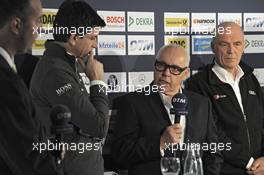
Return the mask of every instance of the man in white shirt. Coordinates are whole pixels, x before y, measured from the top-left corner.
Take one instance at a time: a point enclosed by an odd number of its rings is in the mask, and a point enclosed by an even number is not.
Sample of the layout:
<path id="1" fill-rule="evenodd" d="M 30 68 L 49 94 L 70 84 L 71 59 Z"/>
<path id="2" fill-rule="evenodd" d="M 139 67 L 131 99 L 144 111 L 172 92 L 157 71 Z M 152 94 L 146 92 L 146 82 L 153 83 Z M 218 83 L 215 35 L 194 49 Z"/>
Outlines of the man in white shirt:
<path id="1" fill-rule="evenodd" d="M 210 98 L 213 105 L 213 112 L 217 121 L 217 125 L 219 141 L 225 143 L 231 143 L 232 150 L 223 150 L 224 160 L 221 170 L 221 174 L 226 175 L 243 174 L 247 173 L 254 174 L 264 174 L 264 157 L 260 157 L 263 155 L 263 142 L 262 135 L 264 111 L 263 96 L 260 86 L 256 78 L 253 74 L 253 69 L 241 61 L 245 46 L 244 37 L 244 33 L 240 26 L 233 22 L 224 22 L 218 26 L 216 30 L 217 32 L 212 42 L 212 49 L 215 54 L 215 58 L 212 64 L 206 66 L 204 70 L 193 76 L 188 83 L 188 89 L 194 91 Z"/>

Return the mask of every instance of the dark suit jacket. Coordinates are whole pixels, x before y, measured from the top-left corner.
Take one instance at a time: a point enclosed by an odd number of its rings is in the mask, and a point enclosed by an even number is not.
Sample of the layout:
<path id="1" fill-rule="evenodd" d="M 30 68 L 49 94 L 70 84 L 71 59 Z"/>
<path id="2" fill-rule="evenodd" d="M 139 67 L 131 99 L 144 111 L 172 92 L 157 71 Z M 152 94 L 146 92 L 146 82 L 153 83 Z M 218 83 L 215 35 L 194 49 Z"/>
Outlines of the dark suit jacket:
<path id="1" fill-rule="evenodd" d="M 33 151 L 33 142 L 42 142 L 44 139 L 44 133 L 35 115 L 35 111 L 26 86 L 23 81 L 9 66 L 5 60 L 0 54 L 0 158 L 0 172 L 6 175 L 19 175 L 53 174 L 57 174 L 55 164 L 52 156 L 46 152 L 40 155 L 37 151 Z"/>
<path id="2" fill-rule="evenodd" d="M 32 75 L 34 71 L 36 65 L 39 60 L 39 58 L 30 54 L 26 53 L 27 54 L 17 55 L 16 55 L 14 59 L 18 73 L 24 81 L 28 88 L 29 90 Z"/>
<path id="3" fill-rule="evenodd" d="M 161 156 L 160 149 L 160 137 L 167 126 L 171 124 L 168 114 L 164 106 L 158 93 L 153 92 L 146 96 L 144 92 L 140 93 L 134 92 L 120 98 L 117 114 L 117 120 L 114 132 L 114 138 L 112 147 L 113 157 L 116 162 L 123 166 L 127 166 L 130 175 L 161 175 L 160 168 L 160 160 Z M 211 112 L 211 105 L 208 99 L 194 93 L 185 90 L 184 93 L 188 98 L 188 109 L 189 113 L 186 119 L 186 127 L 185 140 L 189 139 L 189 142 L 200 143 L 206 142 L 211 143 L 217 143 L 215 123 L 214 124 Z M 204 166 L 205 175 L 214 174 L 218 174 L 222 158 L 219 152 L 212 154 L 208 152 L 204 152 L 202 157 Z"/>

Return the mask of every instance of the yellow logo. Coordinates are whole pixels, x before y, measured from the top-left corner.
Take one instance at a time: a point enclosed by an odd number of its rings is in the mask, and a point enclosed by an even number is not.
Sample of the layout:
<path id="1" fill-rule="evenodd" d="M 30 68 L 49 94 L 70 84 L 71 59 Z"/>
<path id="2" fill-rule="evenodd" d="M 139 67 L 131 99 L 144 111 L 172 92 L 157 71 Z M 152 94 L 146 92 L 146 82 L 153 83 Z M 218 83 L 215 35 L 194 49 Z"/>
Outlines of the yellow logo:
<path id="1" fill-rule="evenodd" d="M 44 50 L 44 45 L 46 41 L 47 40 L 35 40 L 35 42 L 33 44 L 32 49 L 43 50 Z"/>
<path id="2" fill-rule="evenodd" d="M 176 44 L 180 45 L 184 48 L 186 48 L 187 40 L 188 39 L 182 38 L 168 38 L 166 42 L 166 44 Z"/>
<path id="3" fill-rule="evenodd" d="M 42 26 L 43 27 L 53 27 L 53 23 L 57 12 L 57 9 L 43 9 L 43 13 L 41 18 Z"/>
<path id="4" fill-rule="evenodd" d="M 168 27 L 188 27 L 188 18 L 165 18 L 165 26 Z"/>

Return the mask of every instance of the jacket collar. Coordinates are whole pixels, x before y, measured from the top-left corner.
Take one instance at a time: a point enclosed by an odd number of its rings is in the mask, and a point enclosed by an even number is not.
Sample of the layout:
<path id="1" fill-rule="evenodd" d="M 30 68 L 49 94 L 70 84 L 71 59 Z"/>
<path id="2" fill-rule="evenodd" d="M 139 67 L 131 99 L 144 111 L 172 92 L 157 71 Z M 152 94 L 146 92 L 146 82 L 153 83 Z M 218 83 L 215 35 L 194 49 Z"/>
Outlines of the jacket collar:
<path id="1" fill-rule="evenodd" d="M 46 51 L 45 49 L 44 56 L 54 57 L 52 58 L 56 59 L 60 59 L 66 62 L 71 65 L 74 69 L 75 71 L 75 67 L 76 59 L 74 56 L 68 54 L 62 44 L 62 43 L 53 40 L 49 40 L 47 41 L 46 41 L 45 45 Z"/>

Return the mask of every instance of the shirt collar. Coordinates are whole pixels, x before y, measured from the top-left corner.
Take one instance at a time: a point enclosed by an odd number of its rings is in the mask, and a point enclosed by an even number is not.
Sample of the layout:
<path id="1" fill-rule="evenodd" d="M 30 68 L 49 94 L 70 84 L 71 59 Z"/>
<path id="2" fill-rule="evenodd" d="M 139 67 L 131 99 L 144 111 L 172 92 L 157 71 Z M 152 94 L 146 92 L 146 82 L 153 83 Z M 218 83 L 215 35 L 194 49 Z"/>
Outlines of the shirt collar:
<path id="1" fill-rule="evenodd" d="M 216 75 L 222 82 L 229 83 L 229 84 L 240 80 L 240 79 L 244 74 L 244 72 L 243 71 L 239 65 L 237 67 L 237 73 L 234 81 L 233 76 L 230 72 L 229 72 L 223 68 L 215 61 L 214 65 L 212 69 L 212 70 Z"/>
<path id="2" fill-rule="evenodd" d="M 171 101 L 172 97 L 170 97 L 159 91 L 159 94 L 161 98 L 164 105 L 168 107 L 169 107 L 173 106 L 171 105 Z M 179 93 L 182 93 L 182 89 L 180 86 Z"/>
<path id="3" fill-rule="evenodd" d="M 14 60 L 14 58 L 10 57 L 10 56 L 6 50 L 2 47 L 0 47 L 0 53 L 5 60 L 6 60 L 8 64 L 11 68 L 15 65 Z"/>

